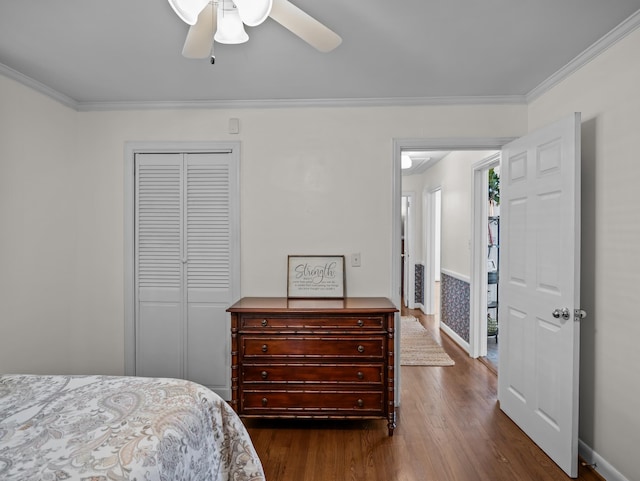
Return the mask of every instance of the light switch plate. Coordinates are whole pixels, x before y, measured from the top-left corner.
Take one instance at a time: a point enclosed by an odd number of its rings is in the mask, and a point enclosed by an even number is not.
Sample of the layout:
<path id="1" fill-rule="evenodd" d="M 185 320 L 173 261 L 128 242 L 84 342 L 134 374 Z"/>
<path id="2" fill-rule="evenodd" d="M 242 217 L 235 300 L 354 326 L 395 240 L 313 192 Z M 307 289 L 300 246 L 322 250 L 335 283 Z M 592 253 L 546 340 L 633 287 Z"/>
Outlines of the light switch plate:
<path id="1" fill-rule="evenodd" d="M 239 119 L 237 118 L 230 118 L 229 121 L 229 134 L 238 134 L 239 132 Z"/>

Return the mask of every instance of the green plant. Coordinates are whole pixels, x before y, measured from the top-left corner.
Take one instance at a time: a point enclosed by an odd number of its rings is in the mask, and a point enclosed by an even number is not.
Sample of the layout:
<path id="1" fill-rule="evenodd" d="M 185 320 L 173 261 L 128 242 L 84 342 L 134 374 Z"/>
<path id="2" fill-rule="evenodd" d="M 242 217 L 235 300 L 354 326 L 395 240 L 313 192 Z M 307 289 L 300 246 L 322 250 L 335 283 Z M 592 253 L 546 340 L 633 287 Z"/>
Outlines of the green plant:
<path id="1" fill-rule="evenodd" d="M 489 200 L 493 202 L 495 205 L 499 205 L 500 201 L 500 178 L 497 172 L 492 168 L 489 171 Z"/>

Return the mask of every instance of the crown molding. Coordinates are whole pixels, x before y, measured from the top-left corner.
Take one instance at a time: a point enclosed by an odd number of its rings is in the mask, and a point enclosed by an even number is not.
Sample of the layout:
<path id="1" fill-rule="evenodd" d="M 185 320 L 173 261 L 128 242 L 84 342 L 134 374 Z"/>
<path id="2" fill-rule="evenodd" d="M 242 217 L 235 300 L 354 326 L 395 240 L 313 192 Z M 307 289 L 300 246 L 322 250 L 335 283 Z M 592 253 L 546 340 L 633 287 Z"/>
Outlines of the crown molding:
<path id="1" fill-rule="evenodd" d="M 96 102 L 77 102 L 77 110 L 82 111 L 137 110 L 170 109 L 234 109 L 253 108 L 257 109 L 276 108 L 349 107 L 388 107 L 438 105 L 484 105 L 507 104 L 526 104 L 525 96 L 461 96 L 459 97 L 408 97 L 374 98 L 317 99 L 280 99 L 258 100 L 220 100 L 198 101 L 168 101 Z"/>
<path id="2" fill-rule="evenodd" d="M 122 101 L 88 102 L 78 101 L 59 92 L 38 81 L 31 78 L 5 65 L 0 63 L 0 73 L 55 100 L 68 107 L 80 112 L 97 111 L 191 109 L 232 109 L 255 108 L 300 108 L 323 107 L 388 107 L 442 105 L 489 105 L 512 104 L 527 104 L 524 96 L 513 95 L 509 96 L 472 96 L 412 97 L 370 98 L 321 99 L 280 99 L 258 100 L 220 100 L 186 101 Z"/>
<path id="3" fill-rule="evenodd" d="M 640 10 L 638 10 L 612 30 L 606 34 L 564 66 L 553 74 L 532 90 L 526 96 L 526 103 L 530 103 L 538 98 L 568 77 L 602 53 L 635 30 L 640 26 Z"/>
<path id="4" fill-rule="evenodd" d="M 59 102 L 62 104 L 75 110 L 79 110 L 79 103 L 75 100 L 51 88 L 46 85 L 11 68 L 1 63 L 0 64 L 0 74 L 1 74 L 37 91 Z"/>

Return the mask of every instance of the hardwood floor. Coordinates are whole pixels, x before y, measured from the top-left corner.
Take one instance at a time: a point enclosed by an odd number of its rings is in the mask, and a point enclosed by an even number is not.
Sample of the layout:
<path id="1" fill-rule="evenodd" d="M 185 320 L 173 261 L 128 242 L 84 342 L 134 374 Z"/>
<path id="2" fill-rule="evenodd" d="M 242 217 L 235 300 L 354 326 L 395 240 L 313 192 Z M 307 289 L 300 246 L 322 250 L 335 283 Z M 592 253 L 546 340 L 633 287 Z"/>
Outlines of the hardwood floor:
<path id="1" fill-rule="evenodd" d="M 497 406 L 497 378 L 485 364 L 471 358 L 445 335 L 441 335 L 432 316 L 425 316 L 418 310 L 406 312 L 418 317 L 456 362 L 455 366 L 441 367 L 401 366 L 401 404 L 397 411 L 397 427 L 393 436 L 389 438 L 385 420 L 361 421 L 244 420 L 262 461 L 268 481 L 550 481 L 570 480 Z M 578 480 L 601 481 L 600 477 L 589 468 L 580 466 Z"/>

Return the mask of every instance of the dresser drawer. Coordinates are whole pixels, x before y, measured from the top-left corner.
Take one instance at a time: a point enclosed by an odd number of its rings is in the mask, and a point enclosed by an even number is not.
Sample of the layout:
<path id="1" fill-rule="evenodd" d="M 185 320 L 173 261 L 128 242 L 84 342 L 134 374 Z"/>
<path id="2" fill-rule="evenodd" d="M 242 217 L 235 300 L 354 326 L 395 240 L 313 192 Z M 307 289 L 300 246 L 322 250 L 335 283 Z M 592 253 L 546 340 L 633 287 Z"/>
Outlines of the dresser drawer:
<path id="1" fill-rule="evenodd" d="M 369 315 L 371 316 L 323 316 L 305 317 L 273 316 L 265 315 L 261 316 L 251 315 L 241 315 L 239 329 L 244 330 L 258 329 L 259 330 L 311 330 L 318 331 L 353 330 L 357 331 L 380 330 L 384 328 L 384 318 L 381 316 Z"/>
<path id="2" fill-rule="evenodd" d="M 326 337 L 316 336 L 312 337 L 300 336 L 256 336 L 246 335 L 241 337 L 241 351 L 244 358 L 266 357 L 277 358 L 321 358 L 325 357 L 346 358 L 360 358 L 383 359 L 385 352 L 386 340 L 383 336 L 371 337 Z"/>
<path id="3" fill-rule="evenodd" d="M 242 381 L 243 385 L 254 384 L 301 384 L 308 383 L 327 384 L 331 383 L 382 386 L 384 377 L 384 363 L 368 364 L 350 364 L 314 363 L 294 364 L 290 363 L 272 364 L 245 363 L 242 367 Z"/>
<path id="4" fill-rule="evenodd" d="M 385 402 L 383 393 L 379 390 L 375 391 L 339 391 L 317 390 L 257 390 L 245 389 L 243 393 L 242 407 L 243 413 L 248 415 L 255 414 L 288 415 L 294 416 L 317 415 L 324 413 L 328 415 L 356 415 L 360 416 L 367 415 L 378 416 L 383 414 L 385 410 Z"/>

